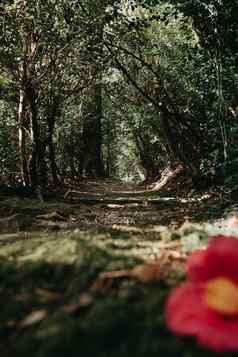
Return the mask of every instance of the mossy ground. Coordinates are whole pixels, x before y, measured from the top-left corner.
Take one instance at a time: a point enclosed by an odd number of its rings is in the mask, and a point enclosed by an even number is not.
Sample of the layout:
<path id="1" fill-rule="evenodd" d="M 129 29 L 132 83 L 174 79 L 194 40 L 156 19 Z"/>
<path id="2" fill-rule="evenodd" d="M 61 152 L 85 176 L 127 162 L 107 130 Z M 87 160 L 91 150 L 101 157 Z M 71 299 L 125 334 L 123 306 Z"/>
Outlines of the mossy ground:
<path id="1" fill-rule="evenodd" d="M 164 306 L 170 287 L 164 282 L 145 285 L 128 278 L 116 279 L 109 288 L 92 292 L 90 288 L 100 272 L 131 268 L 143 260 L 155 239 L 141 236 L 138 243 L 137 236 L 115 230 L 111 227 L 92 224 L 80 224 L 83 214 L 82 206 L 72 206 L 64 203 L 52 202 L 41 204 L 33 200 L 20 200 L 16 197 L 2 199 L 2 207 L 9 209 L 8 213 L 23 212 L 30 215 L 33 220 L 28 229 L 24 226 L 23 231 L 9 232 L 0 235 L 0 355 L 6 357 L 26 356 L 47 357 L 79 357 L 142 357 L 146 356 L 181 357 L 216 356 L 213 353 L 200 349 L 192 339 L 179 338 L 170 333 L 166 326 L 164 316 Z M 79 217 L 78 225 L 56 231 L 48 227 L 35 230 L 34 223 L 34 215 L 44 212 L 51 212 L 57 209 Z M 24 326 L 20 324 L 33 311 L 42 310 L 46 311 L 46 315 L 41 321 Z M 79 305 L 81 294 L 90 293 L 92 300 L 89 304 Z M 42 290 L 58 294 L 56 299 L 39 294 Z M 70 311 L 65 307 L 78 306 Z M 92 213 L 97 216 L 96 206 Z M 84 211 L 93 208 L 84 206 Z"/>

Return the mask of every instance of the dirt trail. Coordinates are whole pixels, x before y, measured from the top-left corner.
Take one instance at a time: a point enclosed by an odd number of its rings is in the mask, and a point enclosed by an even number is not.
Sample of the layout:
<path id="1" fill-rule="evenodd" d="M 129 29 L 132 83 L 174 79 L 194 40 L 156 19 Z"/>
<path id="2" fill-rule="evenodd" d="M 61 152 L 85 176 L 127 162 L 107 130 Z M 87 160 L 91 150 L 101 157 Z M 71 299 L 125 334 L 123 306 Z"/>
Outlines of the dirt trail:
<path id="1" fill-rule="evenodd" d="M 72 186 L 65 194 L 65 201 L 73 205 L 81 204 L 81 222 L 85 222 L 90 221 L 89 224 L 102 226 L 113 227 L 113 225 L 124 225 L 142 228 L 150 228 L 160 225 L 177 228 L 186 221 L 191 221 L 195 222 L 202 221 L 218 216 L 221 212 L 222 206 L 225 206 L 224 200 L 219 194 L 203 193 L 199 194 L 194 198 L 178 198 L 175 196 L 162 194 L 158 192 L 148 191 L 143 191 L 139 186 L 115 181 L 91 181 L 78 186 Z M 84 210 L 88 211 L 85 218 Z"/>
<path id="2" fill-rule="evenodd" d="M 117 229 L 121 226 L 122 230 L 131 231 L 135 230 L 142 231 L 146 229 L 158 231 L 158 227 L 163 226 L 170 228 L 178 228 L 186 221 L 197 222 L 201 222 L 215 219 L 222 215 L 227 206 L 231 205 L 230 198 L 226 199 L 219 193 L 210 192 L 184 198 L 169 195 L 165 196 L 158 192 L 146 191 L 142 191 L 136 184 L 129 184 L 118 181 L 107 180 L 105 181 L 92 181 L 76 183 L 65 188 L 64 190 L 60 189 L 44 203 L 40 203 L 33 199 L 27 197 L 7 196 L 0 197 L 1 202 L 0 215 L 0 231 L 3 226 L 3 231 L 19 230 L 60 229 L 96 229 L 98 228 Z"/>

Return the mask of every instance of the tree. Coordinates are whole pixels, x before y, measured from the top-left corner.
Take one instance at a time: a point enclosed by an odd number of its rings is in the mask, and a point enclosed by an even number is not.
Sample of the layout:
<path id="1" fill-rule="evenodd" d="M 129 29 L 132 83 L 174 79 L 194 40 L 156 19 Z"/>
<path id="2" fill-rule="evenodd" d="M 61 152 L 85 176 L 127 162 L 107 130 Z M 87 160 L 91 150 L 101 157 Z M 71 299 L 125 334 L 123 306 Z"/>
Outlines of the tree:
<path id="1" fill-rule="evenodd" d="M 71 20 L 71 28 L 66 20 L 67 11 L 64 0 L 56 3 L 50 0 L 44 2 L 21 0 L 23 1 L 17 1 L 10 5 L 6 4 L 2 5 L 1 10 L 2 15 L 1 22 L 1 40 L 0 58 L 1 64 L 16 86 L 19 92 L 18 107 L 19 145 L 21 159 L 22 177 L 24 184 L 36 188 L 46 184 L 46 167 L 45 163 L 46 147 L 49 144 L 53 176 L 56 181 L 55 165 L 53 154 L 52 139 L 57 102 L 60 100 L 60 94 L 50 97 L 53 92 L 48 91 L 48 85 L 49 81 L 53 82 L 57 80 L 58 70 L 62 67 L 63 63 L 59 63 L 65 56 L 69 54 L 73 42 L 79 30 L 77 26 L 78 14 Z M 42 118 L 43 107 L 42 105 L 45 90 L 47 91 L 48 101 L 48 108 L 47 121 Z M 31 142 L 30 159 L 27 158 L 26 139 L 26 135 L 29 135 Z M 48 138 L 45 137 L 45 125 L 46 121 L 48 126 Z M 67 5 L 73 5 L 73 1 L 69 1 Z M 72 34 L 77 30 L 75 36 Z"/>

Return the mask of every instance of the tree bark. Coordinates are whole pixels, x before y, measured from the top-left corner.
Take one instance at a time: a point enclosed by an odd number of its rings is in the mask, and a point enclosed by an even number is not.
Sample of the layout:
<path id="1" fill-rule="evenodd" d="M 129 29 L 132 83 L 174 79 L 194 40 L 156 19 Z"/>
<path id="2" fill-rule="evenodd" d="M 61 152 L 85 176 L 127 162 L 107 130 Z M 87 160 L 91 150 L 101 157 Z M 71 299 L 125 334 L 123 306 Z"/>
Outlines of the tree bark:
<path id="1" fill-rule="evenodd" d="M 58 168 L 56 162 L 55 154 L 55 150 L 53 140 L 53 136 L 54 132 L 56 115 L 59 115 L 59 109 L 58 111 L 60 101 L 58 96 L 57 96 L 53 98 L 53 103 L 49 106 L 48 110 L 50 111 L 48 115 L 47 116 L 48 134 L 48 138 L 47 143 L 49 151 L 49 156 L 51 172 L 53 183 L 54 185 L 58 185 L 60 182 L 58 176 Z"/>
<path id="2" fill-rule="evenodd" d="M 38 121 L 38 114 L 36 102 L 36 95 L 35 91 L 33 87 L 29 85 L 27 88 L 27 96 L 29 104 L 31 114 L 32 130 L 32 152 L 30 160 L 29 166 L 31 185 L 36 190 L 45 186 L 47 182 L 47 169 L 45 160 L 46 152 L 46 142 L 41 138 L 40 133 L 40 129 Z"/>
<path id="3" fill-rule="evenodd" d="M 48 139 L 49 155 L 51 171 L 53 182 L 54 185 L 58 185 L 60 182 L 58 176 L 58 170 L 55 157 L 55 150 L 53 140 L 53 135 L 50 135 Z"/>
<path id="4" fill-rule="evenodd" d="M 24 91 L 20 90 L 19 100 L 18 113 L 18 123 L 19 127 L 18 131 L 19 149 L 20 158 L 21 164 L 21 173 L 23 184 L 24 186 L 29 187 L 30 183 L 28 169 L 27 160 L 26 139 L 26 107 Z"/>
<path id="5" fill-rule="evenodd" d="M 89 56 L 91 62 L 90 65 L 90 76 L 95 81 L 89 88 L 85 90 L 84 101 L 82 105 L 81 113 L 83 122 L 83 126 L 81 152 L 81 163 L 82 173 L 87 176 L 100 177 L 105 176 L 102 155 L 102 111 L 102 85 L 101 81 L 102 75 L 102 65 L 101 63 L 103 55 L 103 24 L 99 21 L 92 30 L 93 34 L 91 41 L 92 42 L 89 49 L 90 53 Z"/>
<path id="6" fill-rule="evenodd" d="M 101 121 L 102 117 L 102 91 L 101 84 L 94 84 L 87 92 L 86 99 L 86 103 L 83 104 L 83 118 L 84 122 L 83 126 L 82 141 L 81 164 L 83 174 L 87 176 L 91 176 L 96 177 L 104 176 L 104 168 L 102 160 L 101 152 L 102 140 Z"/>

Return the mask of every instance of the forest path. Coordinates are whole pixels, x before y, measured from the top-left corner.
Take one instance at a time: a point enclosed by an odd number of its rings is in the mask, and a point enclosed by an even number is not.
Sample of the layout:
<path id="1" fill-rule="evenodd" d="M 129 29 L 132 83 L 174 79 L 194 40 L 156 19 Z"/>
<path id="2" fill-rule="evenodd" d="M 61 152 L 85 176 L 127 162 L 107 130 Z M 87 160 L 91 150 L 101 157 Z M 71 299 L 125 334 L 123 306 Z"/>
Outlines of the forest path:
<path id="1" fill-rule="evenodd" d="M 87 229 L 110 229 L 118 231 L 145 233 L 162 232 L 166 229 L 177 229 L 185 222 L 200 222 L 213 221 L 222 217 L 226 208 L 236 201 L 236 197 L 232 199 L 218 191 L 211 190 L 210 192 L 194 193 L 188 197 L 179 197 L 175 195 L 143 190 L 138 185 L 112 180 L 91 180 L 68 185 L 63 189 L 59 188 L 42 203 L 27 196 L 22 197 L 7 195 L 0 197 L 1 202 L 0 211 L 0 232 L 20 231 L 25 230 L 29 231 L 36 230 Z"/>
<path id="2" fill-rule="evenodd" d="M 172 228 L 177 228 L 186 221 L 198 222 L 214 218 L 219 215 L 222 209 L 226 204 L 222 197 L 217 193 L 212 192 L 204 193 L 198 193 L 192 197 L 182 198 L 172 194 L 168 194 L 147 190 L 142 190 L 139 185 L 126 183 L 119 181 L 108 180 L 104 181 L 89 181 L 75 186 L 71 186 L 66 192 L 64 196 L 65 201 L 74 206 L 78 204 L 81 205 L 81 220 L 86 222 L 90 218 L 90 214 L 86 214 L 86 220 L 84 220 L 84 209 L 92 213 L 92 224 L 110 227 L 121 224 L 129 227 L 135 227 L 151 229 L 156 226 L 166 226 Z"/>

